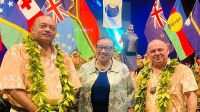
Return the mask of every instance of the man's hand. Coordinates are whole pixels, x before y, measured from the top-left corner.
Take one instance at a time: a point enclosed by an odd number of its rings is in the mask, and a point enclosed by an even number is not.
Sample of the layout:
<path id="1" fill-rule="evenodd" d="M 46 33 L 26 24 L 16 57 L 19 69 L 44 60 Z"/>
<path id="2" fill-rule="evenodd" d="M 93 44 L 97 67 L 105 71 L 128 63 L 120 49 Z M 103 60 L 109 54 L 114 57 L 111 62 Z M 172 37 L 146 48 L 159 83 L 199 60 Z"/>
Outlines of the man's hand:
<path id="1" fill-rule="evenodd" d="M 15 99 L 15 102 L 16 100 L 18 104 L 19 103 L 22 107 L 23 105 L 23 109 L 24 108 L 30 112 L 35 112 L 37 110 L 37 106 L 33 103 L 31 99 L 28 98 L 26 92 L 24 90 L 18 89 L 6 89 L 8 90 L 4 90 Z"/>
<path id="2" fill-rule="evenodd" d="M 196 112 L 197 106 L 197 97 L 194 91 L 191 91 L 186 93 L 187 99 L 187 103 L 186 101 L 187 107 L 188 112 Z"/>

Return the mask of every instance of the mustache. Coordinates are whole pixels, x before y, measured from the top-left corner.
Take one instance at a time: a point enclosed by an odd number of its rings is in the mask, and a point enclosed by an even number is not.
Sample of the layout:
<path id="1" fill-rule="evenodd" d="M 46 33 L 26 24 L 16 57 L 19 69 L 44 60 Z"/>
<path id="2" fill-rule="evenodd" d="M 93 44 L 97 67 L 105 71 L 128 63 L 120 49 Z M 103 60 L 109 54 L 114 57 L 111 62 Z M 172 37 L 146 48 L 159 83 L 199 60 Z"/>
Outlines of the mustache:
<path id="1" fill-rule="evenodd" d="M 42 35 L 48 36 L 52 38 L 56 37 L 52 34 L 50 33 L 43 33 Z"/>

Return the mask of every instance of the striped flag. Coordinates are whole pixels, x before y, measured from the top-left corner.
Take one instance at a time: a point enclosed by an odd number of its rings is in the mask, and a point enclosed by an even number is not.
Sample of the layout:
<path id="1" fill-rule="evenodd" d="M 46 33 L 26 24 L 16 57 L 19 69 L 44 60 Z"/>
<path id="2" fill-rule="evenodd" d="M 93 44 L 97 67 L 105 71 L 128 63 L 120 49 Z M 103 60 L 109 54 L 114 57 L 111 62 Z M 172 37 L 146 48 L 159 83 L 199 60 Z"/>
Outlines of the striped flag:
<path id="1" fill-rule="evenodd" d="M 75 32 L 75 37 L 76 43 L 78 50 L 81 54 L 84 60 L 85 58 L 85 60 L 92 57 L 93 55 L 94 57 L 94 52 L 88 41 L 88 40 L 83 32 L 84 32 L 80 26 L 78 22 L 79 21 L 73 20 L 72 21 L 73 25 L 75 29 L 74 28 Z"/>
<path id="2" fill-rule="evenodd" d="M 160 4 L 160 1 L 158 0 L 156 0 L 154 4 L 151 12 L 147 22 L 146 25 L 145 30 L 144 32 L 148 42 L 153 41 L 151 40 L 158 39 L 164 41 L 168 46 L 170 50 L 170 52 L 174 51 L 174 49 L 168 37 L 164 31 L 164 25 L 165 25 L 167 21 L 164 16 L 162 8 Z"/>
<path id="3" fill-rule="evenodd" d="M 183 27 L 183 29 L 185 32 L 192 46 L 195 51 L 195 53 L 199 59 L 200 57 L 200 12 L 199 14 L 200 9 L 200 5 L 198 0 L 196 0 L 195 4 L 191 13 L 190 14 L 189 18 L 186 21 Z"/>
<path id="4" fill-rule="evenodd" d="M 166 25 L 165 25 L 164 29 L 172 43 L 178 56 L 181 62 L 183 60 L 194 53 L 194 51 L 192 47 L 189 42 L 188 38 L 183 29 L 183 25 L 186 20 L 186 17 L 180 0 L 176 0 L 175 4 L 172 9 Z"/>
<path id="5" fill-rule="evenodd" d="M 79 3 L 79 16 L 78 16 L 83 26 L 85 31 L 88 35 L 89 36 L 89 40 L 92 44 L 92 46 L 96 46 L 97 42 L 99 38 L 99 34 L 98 25 L 97 21 L 87 5 L 86 1 L 84 0 L 79 0 L 78 5 Z"/>

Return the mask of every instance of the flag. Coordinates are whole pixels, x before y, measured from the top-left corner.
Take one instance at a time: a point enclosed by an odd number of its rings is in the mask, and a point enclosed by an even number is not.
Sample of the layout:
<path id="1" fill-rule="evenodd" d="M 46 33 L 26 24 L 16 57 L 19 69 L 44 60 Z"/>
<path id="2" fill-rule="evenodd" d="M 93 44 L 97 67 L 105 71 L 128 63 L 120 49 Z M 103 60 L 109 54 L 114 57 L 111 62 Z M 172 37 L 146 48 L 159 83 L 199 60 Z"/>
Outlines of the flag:
<path id="1" fill-rule="evenodd" d="M 146 25 L 144 32 L 144 33 L 146 37 L 148 42 L 153 41 L 151 40 L 158 39 L 164 41 L 168 46 L 170 50 L 171 53 L 174 49 L 168 37 L 164 31 L 164 25 L 165 25 L 167 21 L 164 16 L 162 8 L 160 4 L 160 1 L 158 0 L 156 0 L 154 4 L 151 12 L 147 22 Z"/>
<path id="2" fill-rule="evenodd" d="M 1 37 L 1 31 L 0 33 L 0 53 L 3 49 L 3 45 Z"/>
<path id="3" fill-rule="evenodd" d="M 78 22 L 79 21 L 73 20 L 72 21 L 73 25 L 75 29 L 74 32 L 75 30 L 75 37 L 76 43 L 78 50 L 82 56 L 85 60 L 94 56 L 94 52 L 92 47 L 91 47 L 89 42 L 84 33 L 81 27 Z"/>
<path id="4" fill-rule="evenodd" d="M 78 5 L 79 3 L 79 18 L 82 24 L 85 31 L 88 34 L 89 38 L 89 42 L 90 40 L 94 47 L 95 45 L 96 47 L 97 42 L 99 38 L 99 34 L 98 25 L 97 21 L 87 5 L 88 4 L 84 1 L 86 0 L 79 0 Z"/>
<path id="5" fill-rule="evenodd" d="M 180 0 L 176 0 L 175 4 L 172 9 L 166 25 L 165 25 L 164 29 L 172 43 L 178 56 L 181 62 L 183 60 L 194 53 L 194 51 L 190 44 L 188 39 L 184 31 L 183 30 L 183 23 L 185 22 L 186 18 L 182 5 Z"/>
<path id="6" fill-rule="evenodd" d="M 78 17 L 75 16 L 68 13 L 65 8 L 67 8 L 67 6 L 62 6 L 65 5 L 67 4 L 65 3 L 72 3 L 68 1 L 56 0 L 47 0 L 45 5 L 46 9 L 47 10 L 42 12 L 46 13 L 52 16 L 58 24 L 57 23 L 58 29 L 58 33 L 55 41 L 56 41 L 61 44 L 59 44 L 61 49 L 65 50 L 66 52 L 70 54 L 71 53 L 75 50 L 78 49 L 79 53 L 80 52 L 84 59 L 87 59 L 93 56 L 94 54 L 93 47 L 93 43 L 91 46 L 90 40 L 86 37 L 87 33 L 85 35 L 85 31 L 83 26 L 81 23 L 81 22 Z M 64 35 L 65 31 L 66 33 L 68 29 L 70 33 L 71 31 L 70 35 Z M 72 7 L 77 6 L 72 4 L 70 7 Z M 65 26 L 64 25 L 64 24 L 68 24 L 70 26 Z M 64 26 L 64 28 L 62 28 L 63 26 Z M 61 37 L 63 38 L 58 38 Z M 64 41 L 66 42 L 61 42 Z M 74 1 L 73 2 L 74 4 Z M 60 26 L 61 24 L 61 27 Z M 64 36 L 61 36 L 62 35 Z"/>
<path id="7" fill-rule="evenodd" d="M 63 21 L 65 17 L 69 15 L 67 14 L 66 14 L 61 1 L 59 0 L 47 0 L 45 5 L 47 14 L 52 16 L 57 23 L 62 21 L 62 19 Z"/>
<path id="8" fill-rule="evenodd" d="M 0 29 L 0 65 L 1 67 L 1 63 L 5 53 L 7 49 L 6 48 L 3 44 L 2 42 L 1 31 Z"/>
<path id="9" fill-rule="evenodd" d="M 6 48 L 10 48 L 11 47 L 15 44 L 20 42 L 23 37 L 28 33 L 22 28 L 19 26 L 24 26 L 26 29 L 26 22 L 24 25 L 24 22 L 20 20 L 18 20 L 18 18 L 24 20 L 23 16 L 22 14 L 17 7 L 14 1 L 12 0 L 5 0 L 0 2 L 0 9 L 2 9 L 0 21 L 1 35 L 1 37 L 2 41 Z M 22 16 L 22 17 L 15 17 L 11 14 L 14 14 L 14 11 L 16 15 L 14 16 Z M 12 20 L 15 19 L 17 20 Z M 16 21 L 16 25 L 15 23 Z"/>
<path id="10" fill-rule="evenodd" d="M 65 10 L 68 11 L 72 6 L 73 8 L 74 2 L 74 0 L 73 1 L 71 0 L 61 0 L 61 4 L 62 3 Z"/>
<path id="11" fill-rule="evenodd" d="M 122 13 L 122 0 L 103 0 L 103 27 L 108 28 L 114 28 L 112 29 L 121 28 L 122 26 L 122 15 L 121 17 Z"/>
<path id="12" fill-rule="evenodd" d="M 12 0 L 2 0 L 4 1 L 0 1 L 0 31 L 1 35 L 0 40 L 0 64 L 1 64 L 3 57 L 7 49 L 11 47 L 15 44 L 19 43 L 21 41 L 22 37 L 23 37 L 28 33 L 23 29 L 27 29 L 26 19 L 18 8 L 14 1 Z"/>
<path id="13" fill-rule="evenodd" d="M 21 42 L 22 38 L 27 36 L 28 34 L 28 32 L 22 28 L 18 26 L 17 25 L 10 22 L 2 18 L 0 18 L 0 23 L 1 31 L 2 41 L 7 49 L 8 48 L 9 48 L 18 43 Z"/>
<path id="14" fill-rule="evenodd" d="M 57 0 L 46 0 L 45 6 L 45 10 L 43 12 L 47 14 L 47 15 L 51 15 L 58 24 L 57 25 L 58 29 L 58 33 L 55 40 L 59 43 L 61 49 L 62 49 L 65 51 L 70 54 L 71 53 L 78 48 L 79 53 L 80 52 L 84 59 L 87 59 L 94 55 L 94 53 L 92 48 L 93 44 L 91 47 L 90 40 L 87 39 L 89 38 L 86 38 L 85 31 L 81 25 L 79 18 L 69 13 L 66 8 L 67 8 L 67 6 L 62 6 L 67 4 L 65 3 L 71 3 L 71 2 L 67 1 Z M 67 36 L 66 32 L 68 29 L 70 33 Z M 77 5 L 72 4 L 69 8 L 76 6 Z M 64 26 L 65 24 L 67 24 L 70 26 Z M 73 0 L 72 3 L 76 3 Z M 64 27 L 64 30 L 63 27 L 62 29 L 63 25 Z M 72 25 L 70 23 L 71 21 Z M 65 33 L 66 35 L 63 34 Z M 61 42 L 64 41 L 66 42 Z"/>
<path id="15" fill-rule="evenodd" d="M 77 13 L 78 5 L 75 5 L 79 3 L 78 2 L 77 0 L 61 0 L 62 3 L 65 11 L 71 14 L 71 16 L 73 16 L 78 17 Z"/>
<path id="16" fill-rule="evenodd" d="M 200 9 L 200 5 L 198 0 L 196 0 L 195 4 L 191 13 L 190 14 L 189 18 L 186 21 L 183 27 L 183 29 L 185 32 L 192 46 L 195 51 L 196 54 L 199 59 L 200 57 L 200 15 L 199 13 Z"/>
<path id="17" fill-rule="evenodd" d="M 31 28 L 36 18 L 42 15 L 43 15 L 43 14 L 40 8 L 35 0 L 14 0 L 16 1 L 19 8 L 25 17 L 26 17 L 28 26 L 28 31 L 31 31 Z"/>
<path id="18" fill-rule="evenodd" d="M 76 48 L 77 50 L 75 39 L 75 34 L 74 36 L 75 32 L 74 29 L 75 29 L 72 23 L 72 18 L 68 16 L 69 17 L 67 17 L 62 21 L 57 24 L 58 28 L 57 26 L 57 33 L 55 41 L 56 43 L 57 41 L 61 49 L 68 53 L 69 54 L 71 54 Z"/>
<path id="19" fill-rule="evenodd" d="M 27 26 L 26 19 L 21 12 L 16 4 L 13 0 L 4 0 L 4 2 L 0 3 L 0 17 L 8 21 L 17 25 L 18 26 L 19 26 L 24 29 L 27 29 Z M 1 11 L 2 9 L 2 13 Z"/>

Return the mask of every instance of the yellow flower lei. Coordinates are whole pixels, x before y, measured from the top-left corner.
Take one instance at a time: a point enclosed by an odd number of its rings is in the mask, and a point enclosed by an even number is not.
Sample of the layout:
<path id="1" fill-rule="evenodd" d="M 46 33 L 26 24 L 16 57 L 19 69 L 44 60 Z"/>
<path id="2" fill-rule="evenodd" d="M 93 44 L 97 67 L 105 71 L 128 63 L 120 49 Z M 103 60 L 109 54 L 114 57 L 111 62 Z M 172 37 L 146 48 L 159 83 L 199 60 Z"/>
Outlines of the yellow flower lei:
<path id="1" fill-rule="evenodd" d="M 69 76 L 67 70 L 67 69 L 64 63 L 64 58 L 62 55 L 63 51 L 58 48 L 58 45 L 56 45 L 57 53 L 57 55 L 55 63 L 56 67 L 59 68 L 60 72 L 60 79 L 62 87 L 62 93 L 64 96 L 64 98 L 62 102 L 55 106 L 48 103 L 45 98 L 45 93 L 46 87 L 44 83 L 44 78 L 45 74 L 44 73 L 44 69 L 41 63 L 40 55 L 40 51 L 38 48 L 38 43 L 29 36 L 28 37 L 23 39 L 23 43 L 25 44 L 26 50 L 29 56 L 28 59 L 30 68 L 29 70 L 29 74 L 28 78 L 30 79 L 32 83 L 30 88 L 28 90 L 32 96 L 32 101 L 39 107 L 37 111 L 40 112 L 53 112 L 57 111 L 62 112 L 67 111 L 74 106 L 74 104 L 76 100 L 74 96 L 75 92 L 71 83 L 69 80 Z"/>
<path id="2" fill-rule="evenodd" d="M 167 112 L 168 110 L 168 108 L 171 98 L 167 90 L 171 88 L 171 85 L 169 83 L 177 65 L 178 65 L 178 63 L 176 59 L 172 59 L 171 61 L 170 59 L 170 64 L 169 64 L 160 72 L 161 76 L 158 83 L 159 85 L 159 87 L 156 99 L 157 99 L 157 103 L 160 110 L 160 112 Z M 135 97 L 136 102 L 135 107 L 136 112 L 145 112 L 146 95 L 147 89 L 146 83 L 150 78 L 152 74 L 152 71 L 149 66 L 149 63 L 146 63 L 144 66 L 144 67 L 141 72 L 142 76 L 141 76 L 139 88 L 134 97 Z"/>

